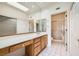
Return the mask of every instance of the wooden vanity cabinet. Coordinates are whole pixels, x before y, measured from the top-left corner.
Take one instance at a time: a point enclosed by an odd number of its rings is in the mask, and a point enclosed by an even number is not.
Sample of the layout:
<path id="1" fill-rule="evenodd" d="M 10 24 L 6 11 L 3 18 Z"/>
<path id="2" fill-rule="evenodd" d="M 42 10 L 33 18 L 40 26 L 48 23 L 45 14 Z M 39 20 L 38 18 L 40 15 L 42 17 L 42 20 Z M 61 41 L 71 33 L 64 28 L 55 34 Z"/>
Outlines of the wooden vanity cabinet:
<path id="1" fill-rule="evenodd" d="M 47 45 L 47 35 L 43 35 L 43 36 L 33 39 L 27 41 L 17 44 L 10 46 L 6 48 L 0 49 L 0 56 L 5 55 L 9 53 L 13 52 L 21 48 L 25 48 L 25 55 L 28 56 L 35 56 L 39 54 Z"/>

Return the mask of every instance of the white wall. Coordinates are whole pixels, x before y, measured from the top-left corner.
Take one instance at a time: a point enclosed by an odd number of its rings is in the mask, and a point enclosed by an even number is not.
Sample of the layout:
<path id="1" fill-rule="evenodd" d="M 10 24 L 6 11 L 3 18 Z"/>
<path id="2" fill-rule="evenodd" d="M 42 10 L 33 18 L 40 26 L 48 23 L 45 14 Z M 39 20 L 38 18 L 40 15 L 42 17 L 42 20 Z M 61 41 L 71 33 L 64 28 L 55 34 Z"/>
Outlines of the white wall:
<path id="1" fill-rule="evenodd" d="M 70 34 L 70 55 L 72 55 L 79 56 L 79 40 L 78 42 L 79 36 L 79 3 L 75 3 L 73 6 L 73 7 L 70 13 L 70 32 L 69 30 Z"/>
<path id="2" fill-rule="evenodd" d="M 47 19 L 47 28 L 48 40 L 48 46 L 51 46 L 51 15 L 62 12 L 66 11 L 70 8 L 71 4 L 72 3 L 59 3 L 55 5 L 50 8 L 47 9 L 42 11 L 41 13 L 39 10 L 39 12 L 29 15 L 32 16 L 33 19 L 36 20 L 43 19 Z M 61 9 L 56 11 L 56 9 L 54 8 L 59 7 L 60 5 Z M 61 6 L 62 6 L 62 7 L 61 8 Z"/>

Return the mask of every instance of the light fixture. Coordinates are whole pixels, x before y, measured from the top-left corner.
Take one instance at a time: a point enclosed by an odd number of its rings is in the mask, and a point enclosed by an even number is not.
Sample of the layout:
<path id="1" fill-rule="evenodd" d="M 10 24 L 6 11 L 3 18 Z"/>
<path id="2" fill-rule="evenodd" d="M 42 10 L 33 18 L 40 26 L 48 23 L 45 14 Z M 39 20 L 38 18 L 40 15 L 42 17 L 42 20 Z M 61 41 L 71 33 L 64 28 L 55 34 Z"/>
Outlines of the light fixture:
<path id="1" fill-rule="evenodd" d="M 7 2 L 8 4 L 21 10 L 24 11 L 24 12 L 30 10 L 26 7 L 25 7 L 19 3 L 17 2 Z"/>
<path id="2" fill-rule="evenodd" d="M 61 7 L 57 7 L 56 10 L 59 10 L 60 8 Z"/>

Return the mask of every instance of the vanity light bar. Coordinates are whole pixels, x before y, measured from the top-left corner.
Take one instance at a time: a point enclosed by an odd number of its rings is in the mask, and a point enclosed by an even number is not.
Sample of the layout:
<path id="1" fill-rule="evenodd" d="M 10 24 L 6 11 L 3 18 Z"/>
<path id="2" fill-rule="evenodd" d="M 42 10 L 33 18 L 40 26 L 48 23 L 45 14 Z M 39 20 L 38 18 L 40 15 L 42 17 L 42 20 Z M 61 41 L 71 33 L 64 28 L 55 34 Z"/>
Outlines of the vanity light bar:
<path id="1" fill-rule="evenodd" d="M 17 2 L 7 2 L 8 4 L 21 10 L 25 12 L 29 10 L 27 7 L 25 7 Z"/>

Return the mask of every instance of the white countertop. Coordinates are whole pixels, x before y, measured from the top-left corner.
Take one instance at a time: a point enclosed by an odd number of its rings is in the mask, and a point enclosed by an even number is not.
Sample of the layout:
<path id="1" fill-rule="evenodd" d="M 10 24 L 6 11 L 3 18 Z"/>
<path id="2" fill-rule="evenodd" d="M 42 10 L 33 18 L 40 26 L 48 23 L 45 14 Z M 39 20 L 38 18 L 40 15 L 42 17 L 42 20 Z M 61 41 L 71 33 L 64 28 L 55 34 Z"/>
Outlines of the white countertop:
<path id="1" fill-rule="evenodd" d="M 41 32 L 39 33 L 31 33 L 27 34 L 17 35 L 10 36 L 0 37 L 0 49 L 3 48 L 16 44 L 29 40 L 39 37 L 46 34 L 46 32 Z"/>

